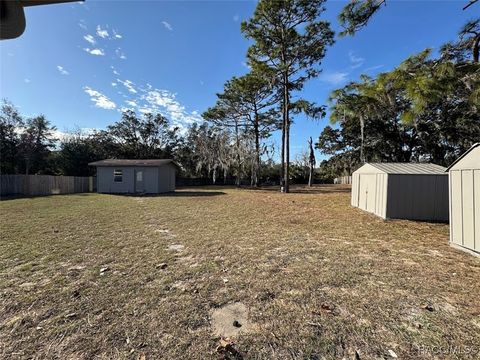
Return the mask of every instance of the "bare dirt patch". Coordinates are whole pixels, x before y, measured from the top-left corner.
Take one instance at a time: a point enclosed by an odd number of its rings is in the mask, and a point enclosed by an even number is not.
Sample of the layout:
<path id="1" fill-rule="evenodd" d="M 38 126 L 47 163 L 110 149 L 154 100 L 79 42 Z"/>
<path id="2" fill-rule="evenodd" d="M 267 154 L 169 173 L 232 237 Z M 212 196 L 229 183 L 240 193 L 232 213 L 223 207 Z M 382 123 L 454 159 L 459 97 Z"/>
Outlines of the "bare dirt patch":
<path id="1" fill-rule="evenodd" d="M 248 319 L 248 308 L 242 303 L 238 302 L 236 303 L 228 304 L 212 311 L 211 317 L 212 319 L 212 329 L 215 335 L 228 338 L 232 338 L 242 333 L 246 333 L 250 331 L 252 327 Z"/>

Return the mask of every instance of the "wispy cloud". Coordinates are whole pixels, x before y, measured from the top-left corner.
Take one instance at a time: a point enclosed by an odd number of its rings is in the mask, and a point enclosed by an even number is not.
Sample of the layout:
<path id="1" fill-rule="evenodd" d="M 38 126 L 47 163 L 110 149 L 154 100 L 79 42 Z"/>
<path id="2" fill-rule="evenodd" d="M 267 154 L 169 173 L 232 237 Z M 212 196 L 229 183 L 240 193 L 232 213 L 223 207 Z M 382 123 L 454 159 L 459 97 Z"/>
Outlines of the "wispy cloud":
<path id="1" fill-rule="evenodd" d="M 188 112 L 184 106 L 176 99 L 176 94 L 166 90 L 152 88 L 148 90 L 144 90 L 144 94 L 140 98 L 145 102 L 145 106 L 139 108 L 139 111 L 146 112 L 146 110 L 161 113 L 172 120 L 173 125 L 178 126 L 184 125 L 183 126 L 192 124 L 203 120 L 197 111 Z"/>
<path id="2" fill-rule="evenodd" d="M 29 83 L 32 81 L 30 79 L 26 78 L 24 80 L 25 83 Z"/>
<path id="3" fill-rule="evenodd" d="M 94 102 L 95 106 L 99 108 L 110 110 L 114 109 L 116 108 L 116 104 L 112 101 L 105 95 L 101 93 L 98 91 L 94 90 L 87 86 L 85 88 L 84 86 L 84 91 L 89 95 L 92 102 Z"/>
<path id="4" fill-rule="evenodd" d="M 69 73 L 63 66 L 57 65 L 57 70 L 61 73 L 59 74 L 65 75 L 69 75 Z"/>
<path id="5" fill-rule="evenodd" d="M 378 65 L 369 67 L 364 70 L 366 72 L 371 72 L 379 69 L 383 67 L 384 67 L 383 63 L 382 65 Z"/>
<path id="6" fill-rule="evenodd" d="M 105 54 L 104 50 L 99 48 L 92 49 L 88 48 L 84 48 L 85 51 L 93 55 L 100 56 L 104 56 Z"/>
<path id="7" fill-rule="evenodd" d="M 324 72 L 318 77 L 321 81 L 329 83 L 333 85 L 338 85 L 348 81 L 349 72 L 344 72 L 336 71 L 330 72 L 326 71 L 328 72 Z"/>
<path id="8" fill-rule="evenodd" d="M 126 56 L 121 49 L 122 48 L 117 48 L 115 51 L 116 56 L 121 59 L 126 59 Z"/>
<path id="9" fill-rule="evenodd" d="M 171 24 L 166 21 L 162 21 L 163 26 L 168 30 L 171 31 L 173 31 L 173 28 Z"/>
<path id="10" fill-rule="evenodd" d="M 96 34 L 100 37 L 105 39 L 109 37 L 109 34 L 107 30 L 102 28 L 100 25 L 97 25 L 96 30 Z"/>
<path id="11" fill-rule="evenodd" d="M 81 19 L 83 20 L 80 20 L 78 24 L 80 28 L 84 29 L 82 30 L 87 30 L 87 26 L 85 20 Z"/>
<path id="12" fill-rule="evenodd" d="M 113 32 L 113 33 L 112 37 L 116 39 L 121 39 L 123 36 L 119 34 L 116 30 L 111 31 Z"/>
<path id="13" fill-rule="evenodd" d="M 125 103 L 130 106 L 133 107 L 137 107 L 137 103 L 135 101 L 131 100 L 126 100 Z"/>
<path id="14" fill-rule="evenodd" d="M 111 86 L 116 87 L 117 85 L 117 83 L 115 82 L 111 82 Z"/>
<path id="15" fill-rule="evenodd" d="M 121 75 L 120 74 L 113 65 L 109 67 L 112 69 L 113 74 L 119 76 L 117 75 Z"/>
<path id="16" fill-rule="evenodd" d="M 127 90 L 132 93 L 136 94 L 138 92 L 134 86 L 135 85 L 132 81 L 128 80 L 124 80 L 117 79 L 117 83 L 118 82 L 124 85 Z"/>
<path id="17" fill-rule="evenodd" d="M 92 35 L 88 34 L 86 35 L 84 35 L 83 38 L 88 42 L 93 45 L 96 43 L 95 39 Z"/>
<path id="18" fill-rule="evenodd" d="M 72 129 L 67 129 L 61 130 L 57 129 L 51 132 L 54 139 L 65 140 L 72 137 L 72 136 L 84 138 L 95 133 L 95 132 L 99 130 L 100 129 L 95 128 L 79 127 L 75 127 Z"/>
<path id="19" fill-rule="evenodd" d="M 356 55 L 354 51 L 349 51 L 349 53 L 348 54 L 351 65 L 349 66 L 353 69 L 355 69 L 362 66 L 364 64 L 365 60 L 364 58 Z"/>

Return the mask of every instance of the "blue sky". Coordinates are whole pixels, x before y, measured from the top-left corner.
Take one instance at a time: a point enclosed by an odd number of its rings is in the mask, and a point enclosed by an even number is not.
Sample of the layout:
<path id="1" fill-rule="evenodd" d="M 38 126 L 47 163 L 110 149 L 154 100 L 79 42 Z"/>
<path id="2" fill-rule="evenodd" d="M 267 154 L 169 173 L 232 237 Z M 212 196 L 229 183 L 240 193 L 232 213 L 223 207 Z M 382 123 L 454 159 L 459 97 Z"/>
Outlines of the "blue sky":
<path id="1" fill-rule="evenodd" d="M 225 81 L 248 71 L 245 65 L 245 56 L 249 43 L 240 33 L 240 22 L 253 14 L 256 1 L 89 1 L 83 4 L 75 3 L 26 8 L 27 28 L 21 38 L 0 42 L 0 97 L 9 99 L 27 116 L 42 113 L 62 132 L 79 128 L 102 128 L 120 119 L 122 108 L 134 108 L 138 111 L 159 110 L 175 123 L 185 126 L 201 119 L 200 114 L 215 102 L 215 93 L 221 91 Z M 301 95 L 311 101 L 325 105 L 330 92 L 365 73 L 372 75 L 391 69 L 407 57 L 428 47 L 435 48 L 450 40 L 454 40 L 459 29 L 467 20 L 478 14 L 478 5 L 462 12 L 465 1 L 389 1 L 368 25 L 353 37 L 341 38 L 329 50 L 322 64 L 323 74 L 318 78 L 309 81 Z M 306 147 L 308 137 L 317 138 L 329 118 L 315 122 L 298 116 L 292 128 L 292 157 Z M 333 29 L 340 30 L 336 18 L 345 1 L 328 1 L 324 18 L 331 21 Z M 278 134 L 270 140 L 278 144 Z"/>

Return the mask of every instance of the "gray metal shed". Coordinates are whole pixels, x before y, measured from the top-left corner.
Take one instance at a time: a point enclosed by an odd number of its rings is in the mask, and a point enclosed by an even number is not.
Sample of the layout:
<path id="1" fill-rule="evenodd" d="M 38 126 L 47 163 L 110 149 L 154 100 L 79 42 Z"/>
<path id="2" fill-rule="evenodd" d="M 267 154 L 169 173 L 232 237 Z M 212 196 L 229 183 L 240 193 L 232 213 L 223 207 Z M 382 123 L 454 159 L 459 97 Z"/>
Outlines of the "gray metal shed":
<path id="1" fill-rule="evenodd" d="M 435 164 L 419 163 L 367 163 L 352 174 L 352 182 L 351 205 L 372 213 L 382 218 L 419 220 L 428 221 L 448 221 L 448 178 L 445 173 L 445 168 Z"/>
<path id="2" fill-rule="evenodd" d="M 449 176 L 450 218 L 450 241 L 452 245 L 460 247 L 465 250 L 480 254 L 480 143 L 476 143 L 447 169 Z"/>
<path id="3" fill-rule="evenodd" d="M 143 193 L 152 194 L 170 192 L 175 191 L 175 176 L 178 166 L 172 159 L 150 159 L 146 160 L 140 159 L 108 159 L 89 163 L 92 166 L 96 166 L 97 170 L 97 192 L 102 193 Z"/>

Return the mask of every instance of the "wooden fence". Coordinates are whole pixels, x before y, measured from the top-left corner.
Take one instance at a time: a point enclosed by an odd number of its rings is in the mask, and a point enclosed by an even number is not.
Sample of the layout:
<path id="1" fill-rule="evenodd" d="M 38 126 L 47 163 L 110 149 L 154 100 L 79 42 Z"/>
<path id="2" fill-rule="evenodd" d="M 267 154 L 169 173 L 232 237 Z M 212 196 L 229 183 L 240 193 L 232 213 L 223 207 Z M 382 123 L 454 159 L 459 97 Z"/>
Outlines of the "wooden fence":
<path id="1" fill-rule="evenodd" d="M 351 184 L 352 182 L 352 176 L 342 176 L 334 179 L 334 184 Z"/>
<path id="2" fill-rule="evenodd" d="M 57 176 L 45 175 L 1 175 L 0 176 L 0 197 L 13 196 L 37 196 L 57 194 L 79 193 L 86 192 L 92 192 L 96 191 L 96 183 L 95 178 L 91 177 Z"/>

